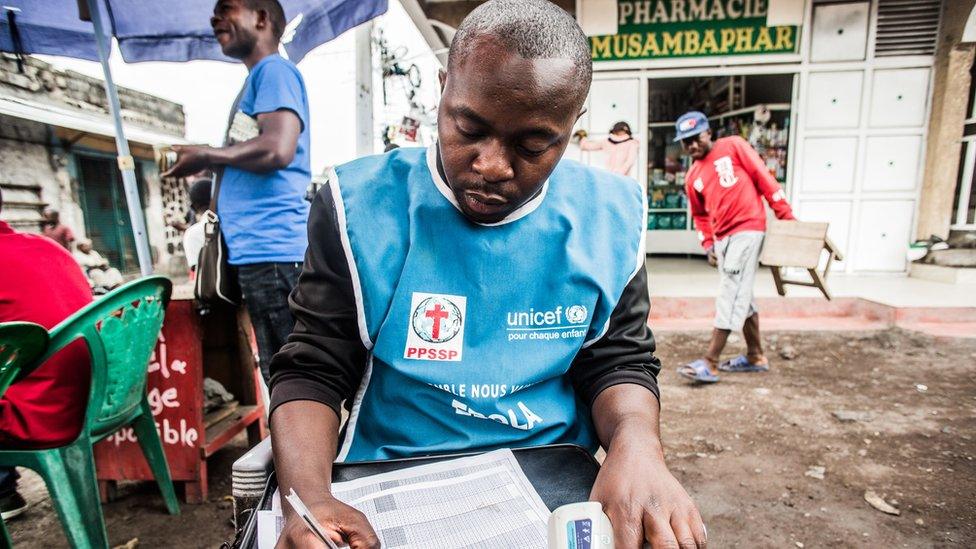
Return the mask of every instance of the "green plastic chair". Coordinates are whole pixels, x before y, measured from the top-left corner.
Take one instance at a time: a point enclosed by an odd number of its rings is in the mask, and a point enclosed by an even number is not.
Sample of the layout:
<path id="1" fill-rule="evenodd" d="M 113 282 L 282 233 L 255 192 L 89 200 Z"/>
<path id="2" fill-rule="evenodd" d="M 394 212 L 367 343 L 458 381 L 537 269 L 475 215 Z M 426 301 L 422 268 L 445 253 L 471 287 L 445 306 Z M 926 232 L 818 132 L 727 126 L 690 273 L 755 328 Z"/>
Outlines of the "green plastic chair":
<path id="1" fill-rule="evenodd" d="M 171 294 L 172 283 L 163 276 L 150 276 L 129 283 L 107 294 L 50 330 L 50 344 L 38 363 L 42 363 L 58 351 L 80 338 L 86 341 L 91 358 L 92 380 L 88 405 L 80 434 L 75 441 L 63 447 L 39 450 L 0 450 L 0 465 L 28 467 L 38 472 L 44 479 L 70 544 L 78 549 L 107 548 L 108 542 L 99 497 L 92 445 L 128 425 L 133 427 L 139 443 L 159 486 L 170 514 L 179 514 L 179 507 L 166 459 L 146 395 L 147 367 L 162 325 L 165 308 Z"/>
<path id="2" fill-rule="evenodd" d="M 0 397 L 4 394 L 7 388 L 16 380 L 31 372 L 40 363 L 36 360 L 46 351 L 49 341 L 47 330 L 42 326 L 36 324 L 24 322 L 12 322 L 0 324 Z M 0 543 L 4 547 L 13 547 L 8 533 L 0 520 Z"/>
<path id="3" fill-rule="evenodd" d="M 16 380 L 20 379 L 32 371 L 38 365 L 37 359 L 46 351 L 49 341 L 48 331 L 43 327 L 37 324 L 26 322 L 10 322 L 0 324 L 0 397 L 4 394 L 8 387 Z"/>

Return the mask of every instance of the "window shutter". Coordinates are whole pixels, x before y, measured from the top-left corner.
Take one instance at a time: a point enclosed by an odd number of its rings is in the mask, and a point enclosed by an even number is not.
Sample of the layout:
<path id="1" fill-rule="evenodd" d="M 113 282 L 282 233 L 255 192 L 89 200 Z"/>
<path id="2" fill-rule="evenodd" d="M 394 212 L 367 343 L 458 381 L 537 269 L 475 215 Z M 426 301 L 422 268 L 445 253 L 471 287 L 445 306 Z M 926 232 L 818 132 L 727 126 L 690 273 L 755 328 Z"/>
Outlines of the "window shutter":
<path id="1" fill-rule="evenodd" d="M 941 0 L 879 0 L 877 28 L 875 43 L 875 57 L 911 55 L 934 55 L 937 45 L 941 8 Z"/>

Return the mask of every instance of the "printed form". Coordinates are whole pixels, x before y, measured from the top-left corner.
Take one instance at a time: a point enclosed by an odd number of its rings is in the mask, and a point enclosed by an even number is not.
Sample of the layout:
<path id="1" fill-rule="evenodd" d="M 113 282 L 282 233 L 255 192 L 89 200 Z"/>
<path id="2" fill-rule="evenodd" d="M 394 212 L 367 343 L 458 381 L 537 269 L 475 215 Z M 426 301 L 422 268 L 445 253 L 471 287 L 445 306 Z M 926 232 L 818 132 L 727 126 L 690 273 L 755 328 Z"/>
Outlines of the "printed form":
<path id="1" fill-rule="evenodd" d="M 547 524 L 550 513 L 527 478 L 510 450 L 504 449 L 479 455 L 424 465 L 333 484 L 332 489 L 335 497 L 364 513 L 379 537 L 382 547 L 397 548 L 441 547 L 446 548 L 486 548 L 508 547 L 545 548 L 547 544 Z M 258 512 L 258 549 L 273 549 L 284 526 L 280 497 L 276 491 L 271 510 Z"/>

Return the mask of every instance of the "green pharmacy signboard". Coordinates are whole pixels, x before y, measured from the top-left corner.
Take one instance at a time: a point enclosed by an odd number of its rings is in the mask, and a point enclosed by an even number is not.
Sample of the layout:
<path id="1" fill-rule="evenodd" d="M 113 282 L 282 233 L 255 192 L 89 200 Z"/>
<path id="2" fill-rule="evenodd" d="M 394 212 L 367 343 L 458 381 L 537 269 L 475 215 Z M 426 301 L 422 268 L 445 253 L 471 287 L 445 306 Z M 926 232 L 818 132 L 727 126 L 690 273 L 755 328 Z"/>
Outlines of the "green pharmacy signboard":
<path id="1" fill-rule="evenodd" d="M 646 59 L 713 56 L 797 53 L 798 49 L 798 28 L 794 26 L 765 26 L 767 0 L 618 0 L 618 34 L 589 37 L 593 61 Z"/>

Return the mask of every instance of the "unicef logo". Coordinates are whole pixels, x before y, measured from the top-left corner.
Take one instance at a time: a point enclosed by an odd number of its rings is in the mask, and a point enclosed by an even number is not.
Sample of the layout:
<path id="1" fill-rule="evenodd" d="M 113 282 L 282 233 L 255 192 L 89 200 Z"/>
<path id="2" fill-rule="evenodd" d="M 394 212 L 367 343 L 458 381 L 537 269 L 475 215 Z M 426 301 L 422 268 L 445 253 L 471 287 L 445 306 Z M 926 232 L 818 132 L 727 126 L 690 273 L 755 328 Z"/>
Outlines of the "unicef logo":
<path id="1" fill-rule="evenodd" d="M 443 343 L 452 339 L 461 331 L 463 320 L 459 308 L 449 300 L 438 297 L 430 297 L 420 302 L 412 314 L 411 323 L 414 332 L 422 339 L 431 343 Z"/>
<path id="2" fill-rule="evenodd" d="M 586 320 L 588 312 L 586 307 L 581 305 L 574 305 L 566 308 L 566 317 L 567 321 L 573 324 L 581 324 Z"/>

